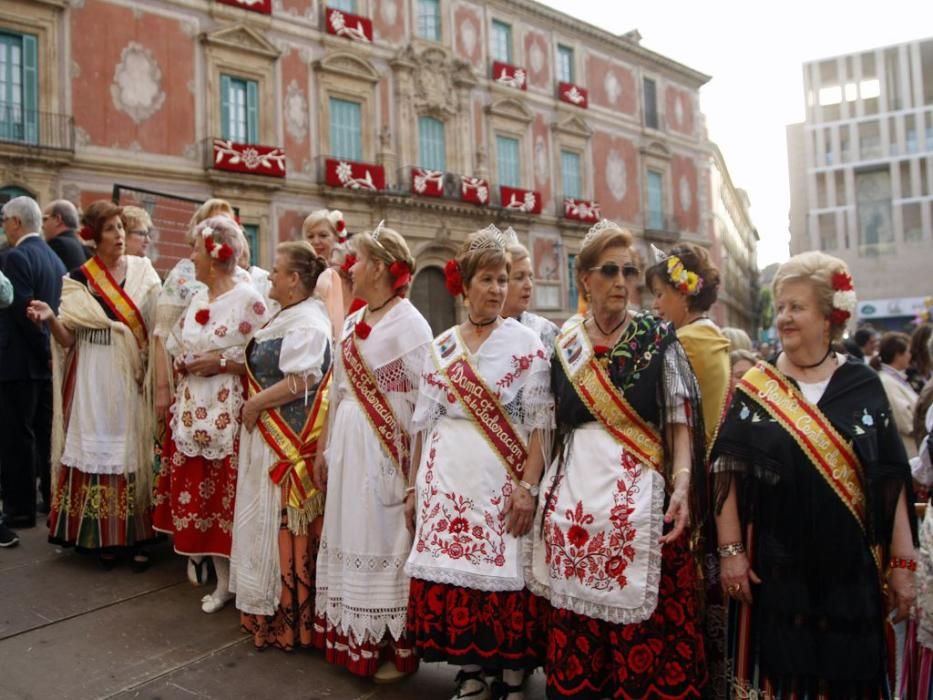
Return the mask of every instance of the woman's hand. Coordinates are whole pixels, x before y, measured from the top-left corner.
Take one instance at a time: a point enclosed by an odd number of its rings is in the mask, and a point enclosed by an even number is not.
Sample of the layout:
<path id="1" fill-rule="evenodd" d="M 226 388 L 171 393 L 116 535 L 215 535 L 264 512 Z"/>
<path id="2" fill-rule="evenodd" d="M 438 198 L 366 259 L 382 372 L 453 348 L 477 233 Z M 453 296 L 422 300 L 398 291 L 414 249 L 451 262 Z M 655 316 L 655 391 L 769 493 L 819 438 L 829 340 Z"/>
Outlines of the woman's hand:
<path id="1" fill-rule="evenodd" d="M 155 404 L 155 408 L 157 419 L 166 416 L 171 405 L 172 399 L 171 393 L 167 384 L 159 384 L 156 389 Z"/>
<path id="2" fill-rule="evenodd" d="M 406 493 L 404 503 L 405 523 L 409 533 L 414 537 L 415 531 L 415 512 L 416 500 L 414 491 L 410 491 Z"/>
<path id="3" fill-rule="evenodd" d="M 327 478 L 327 467 L 322 448 L 319 447 L 320 452 L 316 455 L 312 470 L 312 479 L 317 489 L 322 492 L 326 492 Z"/>
<path id="4" fill-rule="evenodd" d="M 258 420 L 259 415 L 261 411 L 254 397 L 246 401 L 243 406 L 242 413 L 242 423 L 248 432 L 252 432 L 254 429 Z"/>
<path id="5" fill-rule="evenodd" d="M 196 376 L 205 377 L 214 376 L 220 372 L 220 365 L 219 363 L 220 357 L 219 353 L 205 353 L 195 355 L 190 361 L 186 362 L 186 368 L 188 372 Z"/>
<path id="6" fill-rule="evenodd" d="M 889 574 L 889 595 L 891 607 L 895 612 L 894 623 L 899 622 L 908 618 L 916 599 L 915 573 L 904 568 L 892 568 Z"/>
<path id="7" fill-rule="evenodd" d="M 535 500 L 527 489 L 519 485 L 514 485 L 505 507 L 503 514 L 508 516 L 507 532 L 516 537 L 521 537 L 529 532 L 533 523 L 535 507 Z"/>
<path id="8" fill-rule="evenodd" d="M 28 319 L 39 324 L 49 321 L 54 315 L 53 311 L 45 302 L 37 300 L 33 300 L 28 305 L 26 309 L 26 314 Z"/>
<path id="9" fill-rule="evenodd" d="M 750 567 L 748 559 L 745 553 L 720 558 L 720 582 L 725 595 L 747 604 L 752 604 L 751 583 L 760 584 L 761 580 Z"/>
<path id="10" fill-rule="evenodd" d="M 665 524 L 674 523 L 673 528 L 659 539 L 662 544 L 673 542 L 680 537 L 688 526 L 690 518 L 688 493 L 690 477 L 689 473 L 684 473 L 678 480 L 670 499 L 670 503 L 664 518 Z"/>

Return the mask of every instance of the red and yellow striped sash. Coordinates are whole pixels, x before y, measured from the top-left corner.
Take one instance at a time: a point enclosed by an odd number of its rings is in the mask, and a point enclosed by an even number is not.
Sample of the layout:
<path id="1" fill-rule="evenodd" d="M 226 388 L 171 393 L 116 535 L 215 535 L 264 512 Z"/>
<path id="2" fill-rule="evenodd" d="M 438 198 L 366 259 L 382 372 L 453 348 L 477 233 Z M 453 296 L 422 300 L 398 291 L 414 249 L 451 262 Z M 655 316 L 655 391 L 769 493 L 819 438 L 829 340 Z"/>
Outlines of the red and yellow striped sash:
<path id="1" fill-rule="evenodd" d="M 80 268 L 89 284 L 122 324 L 127 326 L 133 334 L 140 349 L 144 348 L 147 342 L 147 330 L 142 315 L 131 298 L 113 278 L 98 257 L 94 256 Z"/>

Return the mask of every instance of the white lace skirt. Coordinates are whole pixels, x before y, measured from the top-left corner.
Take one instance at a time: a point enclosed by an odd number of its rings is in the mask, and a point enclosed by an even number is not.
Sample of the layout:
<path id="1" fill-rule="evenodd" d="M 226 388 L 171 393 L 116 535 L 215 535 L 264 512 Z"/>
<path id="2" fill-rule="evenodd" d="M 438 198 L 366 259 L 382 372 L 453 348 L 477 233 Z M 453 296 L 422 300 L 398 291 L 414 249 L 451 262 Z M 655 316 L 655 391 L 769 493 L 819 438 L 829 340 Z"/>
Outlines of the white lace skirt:
<path id="1" fill-rule="evenodd" d="M 409 589 L 409 580 L 403 569 L 412 542 L 404 521 L 405 481 L 385 453 L 362 408 L 350 394 L 338 404 L 325 455 L 328 467 L 326 503 L 322 536 L 317 563 L 316 615 L 343 632 L 352 632 L 358 642 L 382 640 L 387 630 L 396 641 L 403 635 L 406 623 Z"/>

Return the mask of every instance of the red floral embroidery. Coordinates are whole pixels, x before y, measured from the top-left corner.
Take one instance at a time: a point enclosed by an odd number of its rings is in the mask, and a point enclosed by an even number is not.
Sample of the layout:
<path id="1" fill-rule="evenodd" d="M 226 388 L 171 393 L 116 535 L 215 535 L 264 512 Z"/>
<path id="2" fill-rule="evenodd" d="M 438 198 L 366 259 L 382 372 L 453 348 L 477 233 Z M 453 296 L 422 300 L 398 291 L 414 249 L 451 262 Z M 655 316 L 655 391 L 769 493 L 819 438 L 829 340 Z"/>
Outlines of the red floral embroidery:
<path id="1" fill-rule="evenodd" d="M 539 350 L 536 352 L 520 356 L 516 355 L 512 355 L 512 364 L 513 370 L 505 375 L 497 381 L 497 387 L 502 388 L 507 388 L 525 372 L 530 368 L 535 357 L 545 360 L 545 354 L 543 350 Z"/>
<path id="2" fill-rule="evenodd" d="M 456 402 L 456 397 L 449 389 L 447 383 L 442 379 L 440 374 L 436 372 L 430 372 L 424 375 L 425 383 L 429 386 L 435 387 L 446 394 L 447 401 L 452 404 Z"/>
<path id="3" fill-rule="evenodd" d="M 266 309 L 265 305 L 261 302 L 258 301 L 253 304 L 252 309 L 254 313 L 258 316 L 262 316 L 266 313 Z"/>
<path id="4" fill-rule="evenodd" d="M 201 325 L 206 325 L 210 318 L 210 311 L 208 308 L 204 308 L 197 311 L 195 315 L 195 321 Z"/>
<path id="5" fill-rule="evenodd" d="M 225 337 L 228 331 L 228 326 L 222 325 L 217 327 L 214 331 L 215 335 L 219 337 Z"/>
<path id="6" fill-rule="evenodd" d="M 430 551 L 434 557 L 444 555 L 454 560 L 463 558 L 474 564 L 486 563 L 498 567 L 505 566 L 505 518 L 504 507 L 511 492 L 511 483 L 507 482 L 503 487 L 501 494 L 490 499 L 493 509 L 481 511 L 485 526 L 479 525 L 470 526 L 467 514 L 479 510 L 473 500 L 454 493 L 441 493 L 433 483 L 436 452 L 435 444 L 438 438 L 434 434 L 426 467 L 426 481 L 428 485 L 428 494 L 422 505 L 419 520 L 418 540 L 415 546 L 418 552 Z"/>
<path id="7" fill-rule="evenodd" d="M 211 444 L 211 438 L 206 430 L 196 430 L 193 437 L 194 441 L 200 446 L 205 447 Z"/>
<path id="8" fill-rule="evenodd" d="M 242 335 L 249 335 L 252 330 L 252 326 L 249 322 L 245 321 L 240 321 L 238 328 L 238 332 Z"/>
<path id="9" fill-rule="evenodd" d="M 193 417 L 191 411 L 183 411 L 181 418 L 182 424 L 186 427 L 190 428 L 193 424 Z"/>
<path id="10" fill-rule="evenodd" d="M 208 413 L 206 407 L 197 407 L 195 411 L 195 417 L 199 420 L 203 420 L 207 418 Z"/>
<path id="11" fill-rule="evenodd" d="M 231 420 L 229 413 L 224 412 L 217 417 L 215 421 L 215 427 L 219 430 L 223 430 L 230 424 Z"/>
<path id="12" fill-rule="evenodd" d="M 626 475 L 616 481 L 616 490 L 613 496 L 614 505 L 610 512 L 610 529 L 593 534 L 586 528 L 594 523 L 594 516 L 585 512 L 582 501 L 577 502 L 575 508 L 566 510 L 565 515 L 571 526 L 565 531 L 551 518 L 556 504 L 552 504 L 546 516 L 546 558 L 552 575 L 556 578 L 575 578 L 588 587 L 598 590 L 609 590 L 614 587 L 623 588 L 627 583 L 625 572 L 629 563 L 634 560 L 636 553 L 633 543 L 638 530 L 628 520 L 634 510 L 634 499 L 639 490 L 636 480 L 641 471 L 641 466 L 627 453 L 621 457 L 621 465 Z M 552 488 L 557 489 L 560 483 L 559 479 Z"/>
<path id="13" fill-rule="evenodd" d="M 229 388 L 225 387 L 218 391 L 217 400 L 222 403 L 226 401 L 229 396 L 230 392 Z"/>

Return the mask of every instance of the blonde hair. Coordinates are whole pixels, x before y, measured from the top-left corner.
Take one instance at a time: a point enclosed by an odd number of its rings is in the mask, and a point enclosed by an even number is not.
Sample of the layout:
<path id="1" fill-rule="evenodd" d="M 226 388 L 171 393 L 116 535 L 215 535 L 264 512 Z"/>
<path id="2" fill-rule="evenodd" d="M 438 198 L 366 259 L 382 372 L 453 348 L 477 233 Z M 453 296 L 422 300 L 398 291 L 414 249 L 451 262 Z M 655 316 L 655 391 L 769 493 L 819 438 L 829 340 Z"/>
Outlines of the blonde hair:
<path id="1" fill-rule="evenodd" d="M 324 223 L 336 240 L 340 238 L 336 225 L 337 221 L 343 218 L 342 212 L 336 210 L 319 209 L 311 212 L 304 220 L 302 226 L 302 237 L 307 236 L 308 232 L 320 224 Z"/>
<path id="2" fill-rule="evenodd" d="M 805 281 L 810 283 L 816 296 L 820 311 L 825 318 L 830 321 L 830 341 L 836 341 L 842 336 L 846 323 L 832 323 L 833 299 L 835 291 L 832 285 L 833 275 L 840 273 L 849 273 L 846 263 L 840 259 L 819 251 L 809 251 L 794 256 L 780 266 L 776 272 L 772 282 L 772 292 L 775 300 L 778 296 L 782 285 L 790 281 Z"/>
<path id="3" fill-rule="evenodd" d="M 731 352 L 739 350 L 751 352 L 753 349 L 753 344 L 748 334 L 743 329 L 732 327 L 724 327 L 720 330 L 722 334 L 729 342 Z"/>
<path id="4" fill-rule="evenodd" d="M 146 210 L 139 207 L 130 205 L 123 207 L 121 216 L 125 230 L 128 234 L 135 225 L 140 225 L 148 230 L 152 227 L 152 221 L 150 216 Z"/>
<path id="5" fill-rule="evenodd" d="M 415 268 L 415 261 L 405 240 L 397 231 L 382 226 L 377 239 L 373 237 L 373 231 L 354 235 L 350 240 L 351 246 L 355 251 L 366 254 L 371 260 L 380 261 L 388 268 L 394 262 L 399 261 L 405 263 L 413 276 Z M 399 290 L 402 294 L 406 294 L 410 285 L 406 285 Z"/>
<path id="6" fill-rule="evenodd" d="M 743 361 L 749 362 L 753 366 L 757 364 L 758 360 L 757 356 L 750 350 L 742 349 L 734 349 L 729 353 L 730 362 L 730 366 L 734 367 L 738 362 Z"/>
<path id="7" fill-rule="evenodd" d="M 195 230 L 195 245 L 198 237 L 202 237 L 205 230 L 211 228 L 211 237 L 216 245 L 228 244 L 233 251 L 233 255 L 226 260 L 212 259 L 213 263 L 217 269 L 229 273 L 233 273 L 237 266 L 238 261 L 244 251 L 245 239 L 239 227 L 233 219 L 224 215 L 217 215 L 209 218 L 198 224 Z"/>
<path id="8" fill-rule="evenodd" d="M 190 219 L 186 238 L 189 244 L 193 246 L 195 243 L 195 229 L 203 222 L 210 218 L 220 216 L 226 216 L 235 223 L 236 217 L 234 210 L 228 201 L 218 198 L 210 198 L 203 203 L 195 212 Z"/>
<path id="9" fill-rule="evenodd" d="M 625 248 L 634 251 L 632 247 L 634 238 L 630 231 L 618 226 L 609 226 L 594 234 L 589 240 L 585 240 L 585 245 L 576 257 L 575 270 L 576 282 L 580 298 L 584 298 L 585 290 L 582 279 L 585 273 L 595 266 L 599 259 L 607 249 L 618 247 Z"/>
<path id="10" fill-rule="evenodd" d="M 512 266 L 526 259 L 530 258 L 530 254 L 528 250 L 523 244 L 516 243 L 507 247 L 506 251 L 508 255 L 510 263 Z"/>

